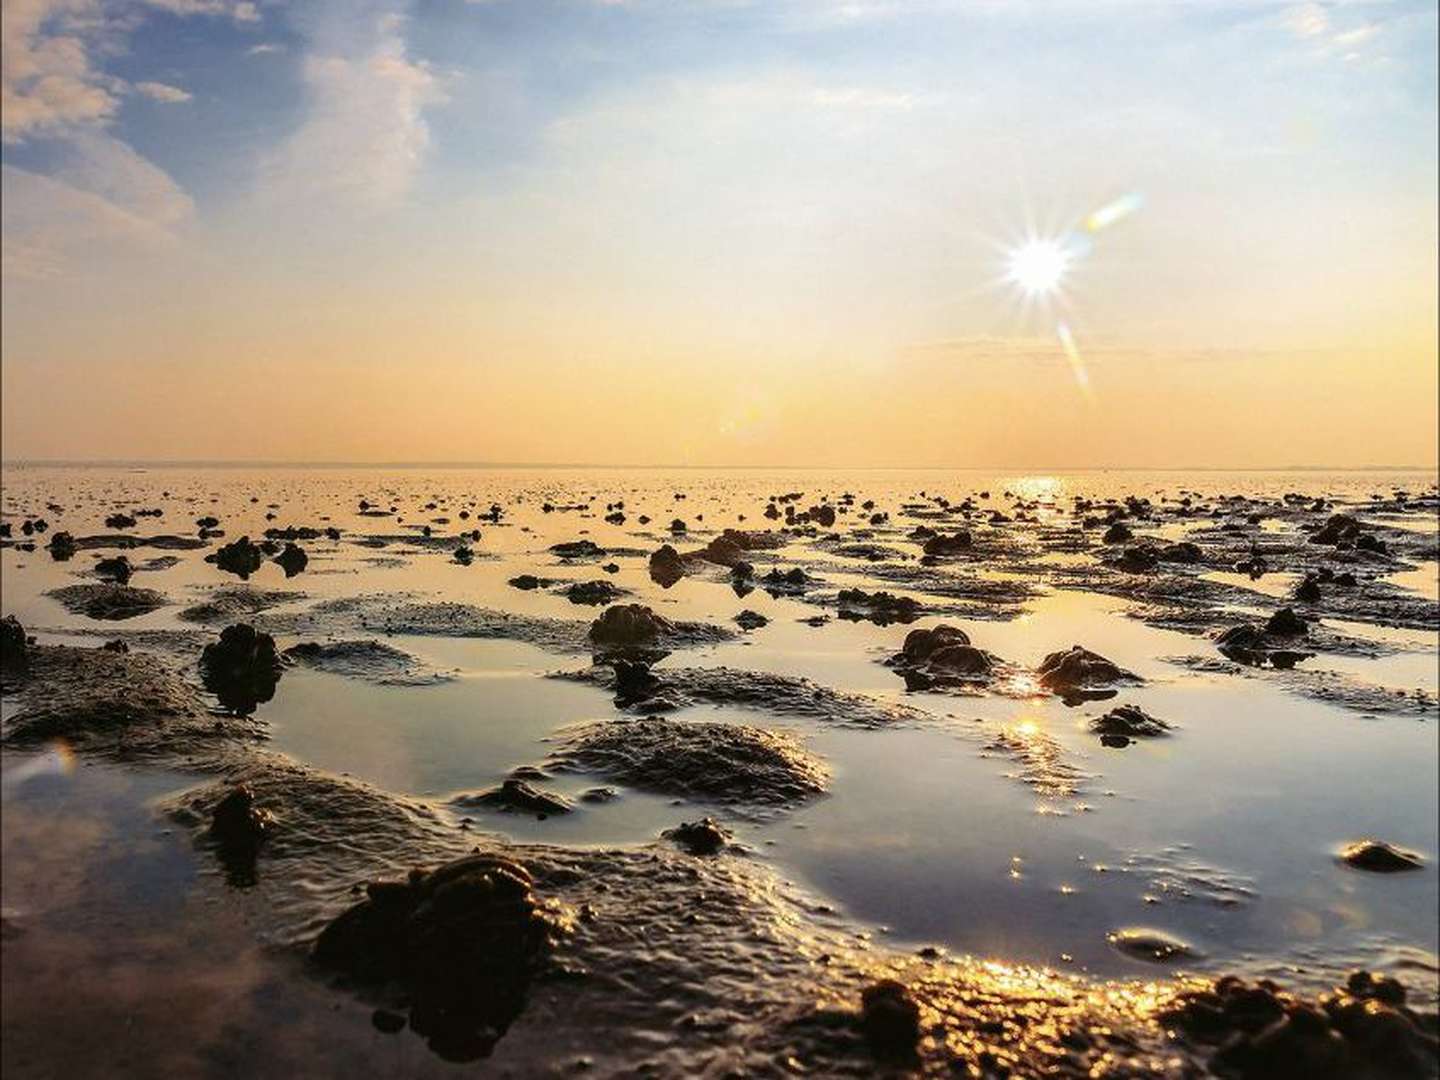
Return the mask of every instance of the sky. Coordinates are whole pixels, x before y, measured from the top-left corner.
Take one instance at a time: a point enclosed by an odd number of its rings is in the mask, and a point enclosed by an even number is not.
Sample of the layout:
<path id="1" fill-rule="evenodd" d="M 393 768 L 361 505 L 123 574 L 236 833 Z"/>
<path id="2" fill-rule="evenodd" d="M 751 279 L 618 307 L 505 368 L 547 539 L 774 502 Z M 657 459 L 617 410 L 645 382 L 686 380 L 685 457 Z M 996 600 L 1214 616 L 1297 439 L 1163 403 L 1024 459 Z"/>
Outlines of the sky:
<path id="1" fill-rule="evenodd" d="M 0 16 L 3 137 L 0 455 L 18 459 L 191 459 L 1023 468 L 1435 465 L 1437 453 L 1437 14 L 1433 0 L 1312 3 L 1050 0 L 5 0 Z"/>

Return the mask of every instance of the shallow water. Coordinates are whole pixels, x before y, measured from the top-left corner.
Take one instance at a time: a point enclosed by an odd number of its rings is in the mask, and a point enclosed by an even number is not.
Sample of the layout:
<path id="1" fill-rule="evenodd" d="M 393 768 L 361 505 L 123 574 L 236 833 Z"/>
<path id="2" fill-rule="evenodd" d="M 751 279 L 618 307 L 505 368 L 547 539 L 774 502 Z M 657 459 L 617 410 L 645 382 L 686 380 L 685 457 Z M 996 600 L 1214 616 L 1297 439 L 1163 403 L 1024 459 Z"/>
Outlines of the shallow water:
<path id="1" fill-rule="evenodd" d="M 77 536 L 103 532 L 107 513 L 159 506 L 130 533 L 194 535 L 194 518 L 213 513 L 230 539 L 274 525 L 337 525 L 342 541 L 305 541 L 310 566 L 292 580 L 267 561 L 248 585 L 306 594 L 270 613 L 302 610 L 325 598 L 396 592 L 584 623 L 599 613 L 545 589 L 522 591 L 506 583 L 521 572 L 568 581 L 609 580 L 667 617 L 726 625 L 744 608 L 766 615 L 770 624 L 729 641 L 675 652 L 658 667 L 725 667 L 793 676 L 921 709 L 931 720 L 872 730 L 737 706 L 690 705 L 676 717 L 718 719 L 795 732 L 834 772 L 828 794 L 793 811 L 763 815 L 637 791 L 554 818 L 447 809 L 485 832 L 564 845 L 647 842 L 680 819 L 715 814 L 760 858 L 846 916 L 895 942 L 1107 975 L 1153 975 L 1155 967 L 1111 948 L 1106 934 L 1128 927 L 1154 927 L 1194 947 L 1188 970 L 1277 972 L 1317 986 L 1354 965 L 1392 968 L 1433 998 L 1437 926 L 1437 717 L 1374 716 L 1291 693 L 1280 680 L 1190 669 L 1167 658 L 1215 654 L 1205 637 L 1146 624 L 1123 598 L 1046 585 L 1035 568 L 1094 566 L 1092 554 L 1034 550 L 1016 564 L 984 567 L 988 580 L 1036 583 L 1036 595 L 1012 609 L 923 618 L 910 625 L 800 621 L 835 609 L 756 590 L 739 598 L 721 569 L 660 589 L 645 566 L 675 516 L 690 524 L 675 546 L 693 550 L 724 526 L 763 528 L 766 497 L 800 490 L 801 508 L 852 490 L 857 506 L 833 531 L 855 532 L 862 498 L 892 515 L 873 541 L 918 556 L 902 504 L 990 491 L 988 506 L 1010 507 L 1004 492 L 1042 501 L 1040 521 L 1060 523 L 1074 496 L 1281 495 L 1292 490 L 1357 504 L 1395 488 L 1424 492 L 1435 477 L 1393 474 L 1101 473 L 1046 477 L 891 471 L 819 474 L 747 471 L 12 468 L 4 472 L 4 521 L 40 516 Z M 451 678 L 428 686 L 390 686 L 293 667 L 257 714 L 271 726 L 271 747 L 318 767 L 438 802 L 496 784 L 517 766 L 543 763 L 566 725 L 616 714 L 607 690 L 545 675 L 588 667 L 589 657 L 511 640 L 400 634 L 388 640 Z M 912 694 L 884 661 L 915 626 L 960 625 L 979 646 L 1023 668 L 1078 641 L 1146 679 L 1114 700 L 1070 707 L 1054 696 Z M 86 580 L 98 552 L 82 551 L 66 563 L 12 547 L 0 551 L 4 607 L 43 641 L 74 641 L 67 631 L 197 630 L 177 613 L 233 579 L 188 550 L 169 568 L 137 572 L 131 584 L 161 590 L 173 603 L 148 615 L 108 625 L 66 612 L 46 591 Z M 1437 691 L 1435 634 L 1328 618 L 1325 626 L 1386 646 L 1378 656 L 1323 654 L 1307 664 L 1391 689 Z M 783 551 L 754 553 L 758 570 L 802 564 L 824 580 L 820 595 L 845 587 L 882 588 L 942 606 L 945 599 L 872 577 L 873 566 L 795 537 Z M 1343 842 L 1373 834 L 1424 856 L 1419 873 L 1366 876 L 1335 862 Z M 180 779 L 158 776 L 113 795 L 130 810 L 105 816 L 115 843 L 165 847 L 143 807 Z M 1169 737 L 1104 748 L 1084 720 L 1129 701 L 1176 726 Z M 5 906 L 42 909 L 48 900 L 11 885 L 45 873 L 46 853 L 6 840 Z M 136 904 L 184 892 L 184 873 L 162 857 L 134 862 Z M 1265 614 L 1299 579 L 1279 571 L 1255 582 L 1222 569 L 1206 577 L 1253 592 L 1244 610 Z M 438 536 L 481 528 L 469 567 L 410 539 L 427 522 Z M 6 809 L 48 806 L 64 775 L 7 781 Z M 616 574 L 601 571 L 609 557 L 566 564 L 545 549 L 581 536 L 615 549 Z M 1434 601 L 1435 563 L 1389 572 L 1389 583 Z M 544 787 L 571 797 L 606 780 L 562 773 Z M 1417 535 L 1433 534 L 1424 516 L 1386 515 Z M 494 503 L 505 508 L 500 523 L 458 519 Z M 360 499 L 398 508 L 396 517 L 359 516 Z M 1145 535 L 1179 540 L 1191 524 L 1170 521 Z M 604 523 L 605 503 L 625 500 L 626 525 Z M 363 534 L 396 537 L 379 548 L 353 542 Z M 544 502 L 590 508 L 543 512 Z M 131 550 L 135 563 L 165 552 Z M 282 648 L 306 636 L 279 634 Z"/>

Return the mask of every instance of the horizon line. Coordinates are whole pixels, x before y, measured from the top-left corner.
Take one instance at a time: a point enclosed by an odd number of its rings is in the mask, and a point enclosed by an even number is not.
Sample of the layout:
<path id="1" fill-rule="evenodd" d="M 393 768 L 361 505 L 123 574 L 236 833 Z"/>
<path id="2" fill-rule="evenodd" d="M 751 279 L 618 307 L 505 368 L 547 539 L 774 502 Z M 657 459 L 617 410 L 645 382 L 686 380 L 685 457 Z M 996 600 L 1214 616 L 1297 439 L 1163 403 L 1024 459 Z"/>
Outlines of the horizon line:
<path id="1" fill-rule="evenodd" d="M 415 460 L 324 460 L 216 458 L 0 458 L 0 468 L 71 468 L 94 467 L 159 468 L 236 468 L 333 469 L 347 468 L 398 469 L 444 468 L 453 469 L 582 469 L 722 471 L 761 470 L 788 471 L 926 471 L 1056 473 L 1095 472 L 1347 472 L 1440 472 L 1440 462 L 1425 465 L 1376 463 L 1357 465 L 1300 464 L 1227 466 L 1198 464 L 1178 465 L 1111 465 L 1023 466 L 999 464 L 971 465 L 924 464 L 919 465 L 717 464 L 496 461 L 455 459 Z"/>

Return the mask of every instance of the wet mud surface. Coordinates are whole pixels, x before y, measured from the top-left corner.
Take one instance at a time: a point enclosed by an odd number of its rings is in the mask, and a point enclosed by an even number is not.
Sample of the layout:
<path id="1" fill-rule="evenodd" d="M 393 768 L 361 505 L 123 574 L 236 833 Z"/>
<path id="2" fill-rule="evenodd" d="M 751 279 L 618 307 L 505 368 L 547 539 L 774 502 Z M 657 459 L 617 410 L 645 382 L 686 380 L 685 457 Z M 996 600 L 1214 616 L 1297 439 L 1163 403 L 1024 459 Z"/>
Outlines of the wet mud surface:
<path id="1" fill-rule="evenodd" d="M 1436 496 L 1412 478 L 1304 491 L 1288 477 L 1225 495 L 1223 480 L 1142 489 L 993 480 L 967 491 L 932 475 L 877 487 L 674 478 L 648 489 L 505 477 L 491 494 L 407 477 L 263 477 L 253 502 L 210 474 L 95 477 L 62 471 L 6 480 L 5 509 L 5 650 L 0 740 L 5 768 L 5 1064 L 7 1075 L 53 1075 L 70 1053 L 39 1034 L 64 990 L 49 971 L 66 962 L 108 972 L 140 1036 L 106 1027 L 106 999 L 80 992 L 71 1004 L 120 1049 L 111 1074 L 279 1072 L 449 1074 L 454 1062 L 486 1060 L 503 1075 L 777 1075 L 1256 1076 L 1429 1076 L 1436 1072 L 1435 599 L 1415 576 L 1436 565 Z M 159 533 L 142 540 L 123 531 L 148 506 L 162 507 Z M 102 566 L 96 556 L 147 546 L 169 554 Z M 162 1001 L 180 999 L 189 1034 L 174 1038 Z"/>

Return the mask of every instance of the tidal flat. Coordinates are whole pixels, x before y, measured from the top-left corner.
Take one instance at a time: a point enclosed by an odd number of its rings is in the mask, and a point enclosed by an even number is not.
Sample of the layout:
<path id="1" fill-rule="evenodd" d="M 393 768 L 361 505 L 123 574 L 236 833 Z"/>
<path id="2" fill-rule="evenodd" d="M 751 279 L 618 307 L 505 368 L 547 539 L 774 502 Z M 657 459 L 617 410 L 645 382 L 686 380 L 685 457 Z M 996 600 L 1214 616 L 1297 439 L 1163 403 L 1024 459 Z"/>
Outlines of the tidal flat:
<path id="1" fill-rule="evenodd" d="M 1092 472 L 1044 475 L 943 471 L 5 466 L 0 537 L 4 647 L 0 1065 L 7 1076 L 450 1075 L 467 1062 L 507 1075 L 1432 1076 L 1437 1068 L 1439 501 L 1434 473 Z"/>

